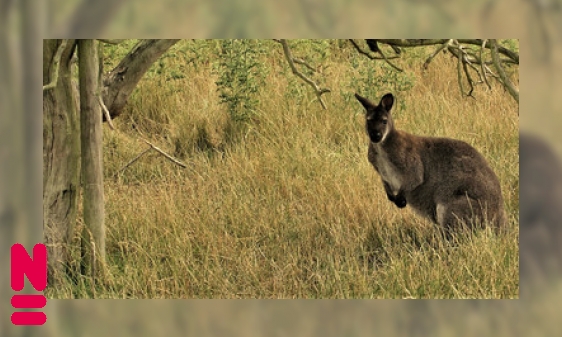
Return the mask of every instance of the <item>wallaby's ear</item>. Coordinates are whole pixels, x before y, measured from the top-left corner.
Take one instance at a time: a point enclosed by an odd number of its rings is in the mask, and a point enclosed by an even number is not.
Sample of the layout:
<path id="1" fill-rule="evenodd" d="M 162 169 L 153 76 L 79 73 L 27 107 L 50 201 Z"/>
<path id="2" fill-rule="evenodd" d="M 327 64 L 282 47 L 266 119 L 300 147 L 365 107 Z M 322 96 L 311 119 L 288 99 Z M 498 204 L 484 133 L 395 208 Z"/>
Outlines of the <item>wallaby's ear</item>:
<path id="1" fill-rule="evenodd" d="M 390 111 L 392 108 L 394 101 L 394 97 L 391 93 L 387 93 L 382 97 L 379 105 L 381 105 L 386 111 Z"/>
<path id="2" fill-rule="evenodd" d="M 376 107 L 376 105 L 366 98 L 359 95 L 360 94 L 355 93 L 355 96 L 358 101 L 363 105 L 366 110 L 368 110 Z"/>

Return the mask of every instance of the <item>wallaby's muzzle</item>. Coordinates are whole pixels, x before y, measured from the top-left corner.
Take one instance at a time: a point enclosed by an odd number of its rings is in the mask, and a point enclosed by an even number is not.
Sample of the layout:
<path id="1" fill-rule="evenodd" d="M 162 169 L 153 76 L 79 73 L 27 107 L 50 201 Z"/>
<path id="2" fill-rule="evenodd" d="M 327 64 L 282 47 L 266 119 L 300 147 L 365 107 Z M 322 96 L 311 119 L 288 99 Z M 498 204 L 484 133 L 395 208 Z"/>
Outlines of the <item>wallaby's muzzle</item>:
<path id="1" fill-rule="evenodd" d="M 382 139 L 383 137 L 383 133 L 379 131 L 372 130 L 368 130 L 368 134 L 371 141 L 371 142 L 375 143 L 379 143 Z"/>

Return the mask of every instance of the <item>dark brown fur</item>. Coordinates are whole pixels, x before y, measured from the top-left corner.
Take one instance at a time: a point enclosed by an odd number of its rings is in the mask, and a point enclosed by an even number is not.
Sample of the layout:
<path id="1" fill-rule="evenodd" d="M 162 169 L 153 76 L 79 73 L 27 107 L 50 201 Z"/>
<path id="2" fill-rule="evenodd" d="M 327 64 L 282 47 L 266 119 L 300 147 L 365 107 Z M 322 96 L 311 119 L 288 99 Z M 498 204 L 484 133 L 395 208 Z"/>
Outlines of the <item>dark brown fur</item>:
<path id="1" fill-rule="evenodd" d="M 394 97 L 390 94 L 385 95 L 377 105 L 356 93 L 356 97 L 366 109 L 366 127 L 370 140 L 368 154 L 368 158 L 381 177 L 388 199 L 400 208 L 410 205 L 416 212 L 438 224 L 449 234 L 459 229 L 462 224 L 467 224 L 470 228 L 487 223 L 498 229 L 504 226 L 506 219 L 499 180 L 482 155 L 470 145 L 462 141 L 446 138 L 423 137 L 410 134 L 395 129 L 390 111 L 394 103 Z"/>
<path id="2" fill-rule="evenodd" d="M 550 146 L 539 137 L 523 133 L 520 136 L 520 249 L 521 253 L 520 266 L 521 284 L 546 276 L 559 278 L 562 273 L 562 166 L 559 159 Z"/>

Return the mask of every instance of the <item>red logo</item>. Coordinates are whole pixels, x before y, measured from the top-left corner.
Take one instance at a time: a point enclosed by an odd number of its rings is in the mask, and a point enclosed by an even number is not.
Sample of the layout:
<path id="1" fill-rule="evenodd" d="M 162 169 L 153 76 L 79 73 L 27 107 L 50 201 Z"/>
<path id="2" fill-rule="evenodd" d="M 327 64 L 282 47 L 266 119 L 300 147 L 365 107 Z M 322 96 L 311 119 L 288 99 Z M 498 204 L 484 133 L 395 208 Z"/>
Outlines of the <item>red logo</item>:
<path id="1" fill-rule="evenodd" d="M 33 248 L 33 257 L 30 257 L 24 247 L 20 244 L 14 244 L 11 248 L 11 289 L 17 292 L 21 292 L 24 288 L 25 275 L 33 287 L 36 291 L 41 292 L 47 287 L 47 251 L 45 245 L 38 243 Z M 17 294 L 12 297 L 11 302 L 12 306 L 16 309 L 37 309 L 45 307 L 47 300 L 43 294 Z M 15 325 L 43 325 L 47 318 L 44 312 L 36 311 L 15 311 L 11 317 L 11 322 Z"/>

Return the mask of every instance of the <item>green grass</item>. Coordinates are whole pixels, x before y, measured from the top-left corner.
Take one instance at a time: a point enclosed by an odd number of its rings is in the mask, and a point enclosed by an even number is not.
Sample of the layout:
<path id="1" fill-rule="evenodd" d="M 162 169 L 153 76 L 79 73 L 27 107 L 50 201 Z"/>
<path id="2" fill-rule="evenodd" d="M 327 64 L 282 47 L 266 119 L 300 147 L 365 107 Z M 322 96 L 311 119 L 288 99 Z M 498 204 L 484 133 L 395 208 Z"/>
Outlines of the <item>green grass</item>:
<path id="1" fill-rule="evenodd" d="M 401 104 L 394 114 L 396 127 L 415 134 L 454 137 L 468 142 L 484 154 L 500 178 L 511 230 L 498 236 L 484 230 L 454 247 L 439 240 L 435 226 L 413 214 L 408 208 L 400 210 L 387 200 L 378 176 L 367 160 L 367 137 L 364 131 L 362 108 L 350 95 L 369 86 L 368 74 L 381 83 L 377 76 L 389 76 L 380 64 L 350 52 L 352 63 L 344 52 L 321 55 L 325 73 L 311 75 L 333 91 L 324 96 L 329 109 L 323 110 L 309 87 L 290 73 L 277 45 L 271 42 L 272 52 L 261 57 L 268 68 L 264 86 L 257 92 L 258 105 L 251 121 L 242 127 L 231 119 L 226 107 L 220 104 L 216 87 L 215 60 L 187 62 L 189 40 L 176 45 L 168 56 L 162 74 L 149 72 L 129 101 L 126 113 L 115 121 L 118 131 L 105 130 L 104 153 L 107 242 L 107 269 L 104 277 L 94 281 L 84 276 L 49 287 L 46 293 L 49 298 L 456 298 L 517 298 L 519 289 L 518 206 L 519 185 L 517 104 L 497 85 L 490 91 L 479 85 L 475 99 L 461 97 L 457 86 L 456 63 L 445 56 L 437 57 L 425 73 L 420 70 L 425 54 L 418 52 L 416 58 L 395 62 L 407 71 L 407 76 L 393 75 L 393 81 L 407 84 L 397 98 Z M 188 165 L 185 170 L 152 151 L 114 177 L 118 170 L 147 147 L 137 132 Z M 375 101 L 392 88 L 371 86 Z M 165 74 L 181 68 L 184 75 L 165 80 Z M 303 57 L 307 49 L 299 44 L 299 53 L 294 56 Z"/>

